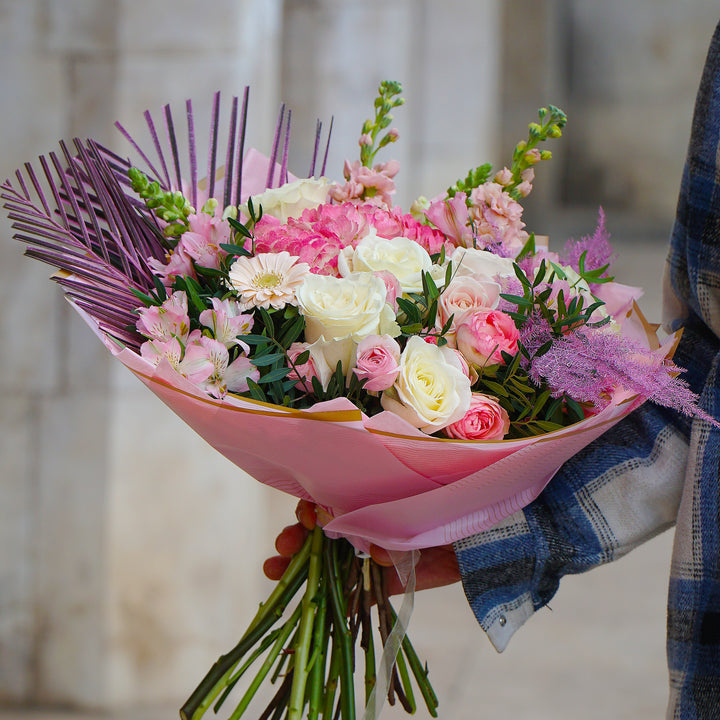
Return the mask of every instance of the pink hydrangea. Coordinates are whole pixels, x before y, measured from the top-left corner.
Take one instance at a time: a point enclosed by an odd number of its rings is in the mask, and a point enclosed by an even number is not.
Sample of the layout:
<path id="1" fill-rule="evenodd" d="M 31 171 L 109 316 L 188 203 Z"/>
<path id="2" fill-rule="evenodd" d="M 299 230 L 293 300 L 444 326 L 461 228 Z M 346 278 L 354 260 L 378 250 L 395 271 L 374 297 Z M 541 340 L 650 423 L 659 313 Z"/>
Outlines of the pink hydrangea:
<path id="1" fill-rule="evenodd" d="M 374 228 L 379 236 L 389 238 L 401 236 L 416 241 L 431 254 L 439 252 L 445 243 L 445 238 L 441 232 L 419 222 L 410 214 L 403 214 L 400 209 L 388 210 L 368 204 L 358 205 L 344 203 L 340 205 L 325 204 L 313 209 L 304 210 L 300 218 L 287 220 L 284 224 L 275 218 L 265 215 L 255 227 L 256 253 L 278 253 L 284 250 L 309 265 L 312 273 L 338 276 L 337 263 L 338 256 L 345 247 L 354 247 Z"/>

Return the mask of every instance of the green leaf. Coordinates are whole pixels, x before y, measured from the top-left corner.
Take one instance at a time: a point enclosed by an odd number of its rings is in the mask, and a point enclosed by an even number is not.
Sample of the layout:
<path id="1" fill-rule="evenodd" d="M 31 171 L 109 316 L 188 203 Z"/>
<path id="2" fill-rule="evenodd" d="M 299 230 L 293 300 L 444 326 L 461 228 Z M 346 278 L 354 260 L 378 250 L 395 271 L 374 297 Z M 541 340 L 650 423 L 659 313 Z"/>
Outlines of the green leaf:
<path id="1" fill-rule="evenodd" d="M 501 397 L 508 397 L 509 394 L 506 388 L 502 385 L 493 381 L 483 378 L 482 381 L 485 386 L 490 390 L 497 395 Z"/>
<path id="2" fill-rule="evenodd" d="M 274 322 L 270 313 L 265 308 L 259 307 L 258 311 L 269 336 L 273 338 L 275 337 L 275 327 Z"/>
<path id="3" fill-rule="evenodd" d="M 302 333 L 305 327 L 305 321 L 303 316 L 298 315 L 285 327 L 284 327 L 280 336 L 279 341 L 281 346 L 287 349 Z"/>
<path id="4" fill-rule="evenodd" d="M 256 382 L 249 378 L 247 381 L 249 390 L 251 397 L 262 402 L 267 402 L 267 398 L 264 392 Z"/>
<path id="5" fill-rule="evenodd" d="M 415 323 L 401 326 L 401 332 L 405 335 L 417 335 L 421 332 L 423 328 L 422 323 L 418 322 L 419 323 Z"/>
<path id="6" fill-rule="evenodd" d="M 399 309 L 405 314 L 410 323 L 421 323 L 421 316 L 418 308 L 416 304 L 406 298 L 398 297 L 397 301 Z"/>
<path id="7" fill-rule="evenodd" d="M 529 256 L 534 255 L 536 251 L 535 242 L 535 234 L 531 233 L 528 239 L 523 247 L 517 256 L 516 255 L 515 262 L 517 263 Z"/>
<path id="8" fill-rule="evenodd" d="M 155 287 L 157 296 L 162 304 L 167 298 L 167 292 L 165 287 L 161 280 L 157 275 L 153 274 L 153 280 Z"/>
<path id="9" fill-rule="evenodd" d="M 156 306 L 160 304 L 156 299 L 134 288 L 130 287 L 129 289 L 135 297 L 139 300 L 147 307 Z"/>
<path id="10" fill-rule="evenodd" d="M 239 245 L 224 243 L 219 244 L 219 246 L 225 252 L 232 256 L 251 256 L 252 254 L 250 251 Z"/>
<path id="11" fill-rule="evenodd" d="M 244 342 L 249 345 L 254 345 L 258 346 L 267 344 L 271 342 L 270 338 L 264 335 L 255 334 L 239 335 L 238 339 Z"/>
<path id="12" fill-rule="evenodd" d="M 259 379 L 258 383 L 264 384 L 273 383 L 284 378 L 291 372 L 291 368 L 285 366 L 277 368 L 270 371 Z"/>
<path id="13" fill-rule="evenodd" d="M 281 353 L 270 353 L 263 355 L 255 355 L 251 360 L 252 364 L 258 367 L 266 367 L 272 365 L 278 361 L 285 359 L 285 355 Z"/>
<path id="14" fill-rule="evenodd" d="M 565 395 L 565 400 L 568 410 L 574 414 L 578 420 L 584 419 L 585 415 L 584 411 L 581 405 L 575 400 L 569 396 Z"/>
<path id="15" fill-rule="evenodd" d="M 227 218 L 229 225 L 236 231 L 243 236 L 249 239 L 253 238 L 252 234 L 245 225 L 233 218 Z"/>
<path id="16" fill-rule="evenodd" d="M 530 300 L 528 298 L 511 294 L 500 293 L 500 297 L 505 300 L 509 302 L 513 303 L 521 307 L 532 307 L 534 303 Z"/>

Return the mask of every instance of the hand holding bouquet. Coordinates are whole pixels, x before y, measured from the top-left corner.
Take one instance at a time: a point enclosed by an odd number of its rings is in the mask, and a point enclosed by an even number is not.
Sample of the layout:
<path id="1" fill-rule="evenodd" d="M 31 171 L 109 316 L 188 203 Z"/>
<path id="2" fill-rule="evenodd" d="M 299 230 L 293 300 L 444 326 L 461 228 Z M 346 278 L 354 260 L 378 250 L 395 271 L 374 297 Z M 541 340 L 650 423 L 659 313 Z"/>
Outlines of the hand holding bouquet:
<path id="1" fill-rule="evenodd" d="M 153 162 L 127 134 L 145 169 L 90 141 L 41 159 L 41 177 L 29 165 L 1 188 L 18 239 L 30 244 L 28 254 L 61 269 L 55 279 L 111 352 L 213 446 L 260 481 L 317 504 L 328 516 L 323 529 L 315 527 L 236 647 L 218 660 L 180 712 L 193 719 L 222 704 L 254 662 L 260 665 L 230 717 L 241 716 L 266 677 L 278 687 L 261 718 L 355 716 L 355 644 L 363 647 L 367 716 L 377 714 L 376 696 L 386 694 L 413 712 L 415 686 L 433 715 L 438 702 L 406 633 L 406 606 L 395 616 L 379 567 L 362 555 L 373 543 L 394 552 L 445 544 L 487 528 L 535 498 L 562 463 L 647 398 L 686 413 L 700 412 L 670 359 L 672 340 L 662 346 L 634 307 L 635 290 L 614 284 L 608 273 L 612 255 L 602 213 L 596 233 L 553 253 L 524 229 L 521 201 L 531 191 L 536 164 L 551 158 L 543 143 L 561 135 L 566 116 L 555 107 L 544 108 L 502 170 L 480 165 L 434 200 L 418 199 L 407 214 L 392 205 L 397 162 L 375 163 L 378 152 L 398 140 L 390 112 L 402 103 L 398 83 L 381 83 L 373 117 L 361 127 L 359 160 L 345 163 L 343 183 L 313 177 L 321 154 L 319 125 L 308 179 L 297 179 L 288 172 L 289 120 L 281 113 L 270 158 L 245 148 L 246 95 L 241 109 L 234 98 L 224 166 L 218 164 L 219 94 L 212 109 L 207 178 L 198 180 L 193 109 L 188 102 L 188 161 L 184 169 L 171 111 L 164 108 L 166 151 L 151 115 L 145 115 L 158 158 Z M 384 650 L 378 667 L 372 628 L 374 612 Z M 303 587 L 302 600 L 293 608 L 293 597 Z"/>

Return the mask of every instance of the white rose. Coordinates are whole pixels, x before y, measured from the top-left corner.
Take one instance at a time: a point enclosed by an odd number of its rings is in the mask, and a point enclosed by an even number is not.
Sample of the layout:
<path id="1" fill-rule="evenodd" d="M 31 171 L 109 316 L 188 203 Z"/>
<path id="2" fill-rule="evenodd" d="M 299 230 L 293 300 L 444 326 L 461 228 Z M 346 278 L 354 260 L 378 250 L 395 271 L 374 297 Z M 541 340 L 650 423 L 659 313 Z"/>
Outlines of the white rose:
<path id="1" fill-rule="evenodd" d="M 309 274 L 296 292 L 298 305 L 306 323 L 305 340 L 311 343 L 320 338 L 338 340 L 351 337 L 356 343 L 371 334 L 388 334 L 395 337 L 401 333 L 392 310 L 386 303 L 386 288 L 383 280 L 369 273 L 359 273 L 346 278 Z"/>
<path id="2" fill-rule="evenodd" d="M 338 268 L 341 275 L 349 277 L 350 273 L 388 271 L 398 279 L 403 293 L 422 292 L 422 272 L 431 270 L 432 262 L 427 251 L 416 242 L 402 236 L 388 239 L 379 236 L 373 230 L 358 243 L 353 253 L 343 253 L 338 259 Z"/>
<path id="3" fill-rule="evenodd" d="M 318 207 L 326 201 L 328 190 L 328 181 L 324 178 L 309 178 L 307 179 L 299 179 L 276 188 L 267 189 L 263 193 L 253 196 L 252 200 L 255 207 L 262 206 L 263 213 L 278 218 L 283 224 L 290 218 L 298 218 L 305 209 Z M 247 215 L 247 205 L 242 205 L 241 210 Z"/>
<path id="4" fill-rule="evenodd" d="M 416 336 L 411 336 L 400 359 L 400 373 L 393 387 L 383 393 L 381 399 L 383 408 L 401 417 L 422 431 L 431 434 L 463 418 L 470 406 L 472 394 L 470 380 L 463 371 L 456 353 L 447 346 L 441 347 L 428 343 Z"/>
<path id="5" fill-rule="evenodd" d="M 491 277 L 496 276 L 514 276 L 513 259 L 505 258 L 487 251 L 471 248 L 457 247 L 454 251 L 451 258 L 454 273 L 458 275 L 482 275 Z"/>

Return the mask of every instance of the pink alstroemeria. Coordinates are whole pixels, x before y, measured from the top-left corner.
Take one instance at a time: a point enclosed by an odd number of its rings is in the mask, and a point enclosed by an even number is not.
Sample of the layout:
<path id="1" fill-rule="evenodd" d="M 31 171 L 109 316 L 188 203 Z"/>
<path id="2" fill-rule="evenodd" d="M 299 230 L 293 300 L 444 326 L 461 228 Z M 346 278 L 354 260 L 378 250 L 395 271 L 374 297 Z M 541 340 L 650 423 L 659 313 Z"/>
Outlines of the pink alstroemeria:
<path id="1" fill-rule="evenodd" d="M 229 243 L 231 231 L 228 221 L 204 212 L 189 216 L 188 221 L 189 230 L 182 235 L 178 246 L 201 267 L 219 269 L 220 259 L 227 254 L 218 246 L 223 243 Z"/>
<path id="2" fill-rule="evenodd" d="M 148 263 L 154 274 L 159 277 L 161 281 L 166 288 L 171 288 L 177 276 L 187 276 L 196 278 L 196 275 L 192 259 L 183 248 L 180 243 L 171 253 L 168 257 L 168 262 L 164 264 L 159 260 L 155 258 L 151 258 Z"/>
<path id="3" fill-rule="evenodd" d="M 139 319 L 136 324 L 137 331 L 152 340 L 169 341 L 175 336 L 184 344 L 187 340 L 190 330 L 190 320 L 188 314 L 188 303 L 186 293 L 182 291 L 176 291 L 160 306 L 153 306 L 139 310 Z"/>
<path id="4" fill-rule="evenodd" d="M 228 350 L 221 342 L 202 336 L 198 342 L 190 345 L 186 348 L 185 355 L 178 369 L 192 382 L 196 384 L 204 391 L 217 398 L 223 398 L 228 392 L 244 392 L 248 390 L 248 379 L 259 380 L 259 372 L 247 356 L 241 355 L 230 364 Z"/>
<path id="5" fill-rule="evenodd" d="M 248 347 L 237 340 L 237 336 L 251 333 L 254 320 L 253 314 L 242 314 L 240 303 L 236 301 L 227 299 L 223 300 L 213 297 L 212 302 L 213 308 L 201 312 L 199 318 L 201 324 L 211 329 L 216 340 L 222 343 L 228 348 L 239 343 L 247 353 Z"/>
<path id="6" fill-rule="evenodd" d="M 156 367 L 162 359 L 166 359 L 174 369 L 178 370 L 183 354 L 183 347 L 176 337 L 166 341 L 150 340 L 142 344 L 140 350 L 142 357 Z"/>

